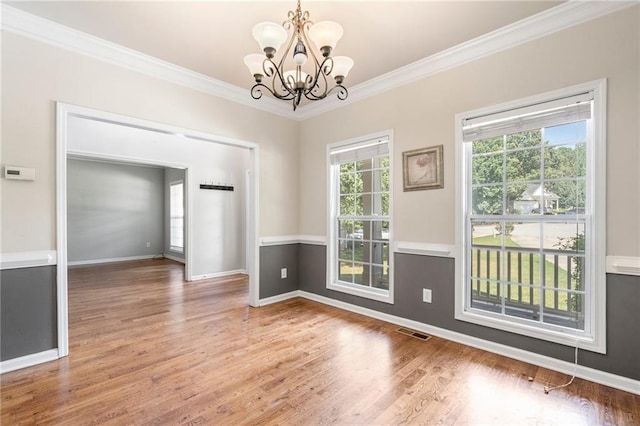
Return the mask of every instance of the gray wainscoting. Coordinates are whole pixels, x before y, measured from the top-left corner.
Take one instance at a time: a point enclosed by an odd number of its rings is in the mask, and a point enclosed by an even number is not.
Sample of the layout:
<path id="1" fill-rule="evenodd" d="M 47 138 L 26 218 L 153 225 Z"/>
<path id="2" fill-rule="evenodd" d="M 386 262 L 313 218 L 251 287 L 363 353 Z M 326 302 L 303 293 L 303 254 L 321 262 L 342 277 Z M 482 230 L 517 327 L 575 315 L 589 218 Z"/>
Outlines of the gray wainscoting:
<path id="1" fill-rule="evenodd" d="M 264 246 L 260 247 L 260 291 L 259 298 L 262 299 L 294 291 L 299 289 L 299 264 L 298 260 L 299 244 L 286 244 L 282 245 Z M 281 279 L 281 268 L 287 268 L 287 278 Z"/>
<path id="2" fill-rule="evenodd" d="M 301 290 L 419 322 L 566 361 L 573 362 L 574 349 L 567 346 L 502 331 L 454 319 L 455 269 L 454 259 L 448 258 L 395 253 L 395 272 L 394 276 L 395 301 L 393 305 L 366 299 L 326 289 L 326 247 L 301 244 L 299 250 L 299 281 Z M 640 381 L 640 340 L 637 335 L 640 328 L 640 277 L 609 274 L 607 278 L 607 355 L 581 350 L 579 354 L 579 364 Z M 431 288 L 433 303 L 429 304 L 422 302 L 422 288 Z"/>
<path id="3" fill-rule="evenodd" d="M 2 270 L 0 274 L 0 319 L 1 323 L 0 356 L 1 361 L 12 359 L 57 348 L 56 270 L 55 266 L 38 267 Z"/>

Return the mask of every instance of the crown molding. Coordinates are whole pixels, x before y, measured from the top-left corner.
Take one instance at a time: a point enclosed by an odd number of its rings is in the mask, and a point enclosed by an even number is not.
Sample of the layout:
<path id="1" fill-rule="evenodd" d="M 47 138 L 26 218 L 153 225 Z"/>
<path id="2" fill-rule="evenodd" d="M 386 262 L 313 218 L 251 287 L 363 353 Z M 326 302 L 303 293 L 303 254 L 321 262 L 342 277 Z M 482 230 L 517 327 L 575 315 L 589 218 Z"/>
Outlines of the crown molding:
<path id="1" fill-rule="evenodd" d="M 594 19 L 639 4 L 634 1 L 593 1 L 572 0 L 493 31 L 372 79 L 357 85 L 349 89 L 349 97 L 343 101 L 332 98 L 319 103 L 310 104 L 298 109 L 297 119 L 301 121 L 365 99 L 424 78 L 508 49 Z"/>
<path id="2" fill-rule="evenodd" d="M 1 5 L 1 29 L 16 34 L 148 75 L 218 97 L 298 121 L 302 121 L 338 108 L 345 106 L 444 71 L 597 18 L 639 4 L 635 1 L 593 1 L 571 0 L 560 5 L 491 32 L 352 87 L 346 100 L 342 101 L 332 98 L 302 106 L 295 112 L 290 109 L 290 103 L 267 97 L 254 101 L 249 90 L 238 87 L 99 38 L 30 14 L 5 4 Z"/>
<path id="3" fill-rule="evenodd" d="M 275 99 L 265 97 L 257 101 L 252 98 L 249 90 L 238 87 L 190 70 L 85 33 L 45 19 L 41 18 L 5 4 L 1 4 L 1 29 L 21 36 L 42 42 L 105 62 L 157 78 L 185 87 L 248 106 L 292 119 L 297 119 L 289 104 Z"/>

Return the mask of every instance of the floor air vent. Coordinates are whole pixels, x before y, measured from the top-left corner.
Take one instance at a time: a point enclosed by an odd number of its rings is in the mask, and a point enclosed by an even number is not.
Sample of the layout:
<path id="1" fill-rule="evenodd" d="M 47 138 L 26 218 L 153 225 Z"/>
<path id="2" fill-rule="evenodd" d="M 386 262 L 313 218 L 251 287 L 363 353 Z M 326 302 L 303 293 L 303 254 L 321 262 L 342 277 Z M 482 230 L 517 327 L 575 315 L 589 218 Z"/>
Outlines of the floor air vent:
<path id="1" fill-rule="evenodd" d="M 417 331 L 401 327 L 401 328 L 397 329 L 397 332 L 406 335 L 425 341 L 431 338 L 432 337 L 428 335 L 423 333 L 417 332 Z"/>

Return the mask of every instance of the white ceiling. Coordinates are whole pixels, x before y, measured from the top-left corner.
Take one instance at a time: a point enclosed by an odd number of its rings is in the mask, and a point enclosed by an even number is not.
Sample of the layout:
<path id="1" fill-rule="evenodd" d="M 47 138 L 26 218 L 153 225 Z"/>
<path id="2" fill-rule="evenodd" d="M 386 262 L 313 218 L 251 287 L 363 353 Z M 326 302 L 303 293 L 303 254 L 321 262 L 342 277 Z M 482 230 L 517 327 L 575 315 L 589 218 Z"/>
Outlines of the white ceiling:
<path id="1" fill-rule="evenodd" d="M 247 53 L 259 53 L 259 49 L 251 34 L 252 26 L 261 21 L 283 22 L 288 11 L 296 8 L 295 1 L 228 1 L 178 1 L 166 2 L 144 1 L 66 2 L 5 2 L 7 4 L 33 14 L 245 89 L 252 87 L 253 79 L 242 61 Z M 348 88 L 535 14 L 562 3 L 558 1 L 319 1 L 302 0 L 302 8 L 309 11 L 312 21 L 334 20 L 344 27 L 344 35 L 333 54 L 351 56 L 356 63 L 345 84 Z"/>

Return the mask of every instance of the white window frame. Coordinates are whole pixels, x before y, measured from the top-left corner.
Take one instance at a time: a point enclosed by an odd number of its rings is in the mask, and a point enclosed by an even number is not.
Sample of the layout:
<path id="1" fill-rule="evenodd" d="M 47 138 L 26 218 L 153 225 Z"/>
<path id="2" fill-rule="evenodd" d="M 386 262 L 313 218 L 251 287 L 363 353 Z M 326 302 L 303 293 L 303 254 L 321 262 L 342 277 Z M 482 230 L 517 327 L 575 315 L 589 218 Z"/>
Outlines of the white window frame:
<path id="1" fill-rule="evenodd" d="M 456 238 L 455 259 L 456 263 L 455 292 L 455 318 L 461 320 L 493 328 L 601 353 L 606 353 L 606 157 L 606 78 L 562 89 L 455 115 L 456 146 Z M 586 242 L 585 253 L 588 260 L 585 271 L 590 282 L 585 302 L 585 331 L 575 331 L 570 329 L 550 328 L 528 324 L 524 321 L 501 318 L 468 307 L 465 279 L 465 271 L 468 259 L 466 245 L 470 244 L 466 230 L 469 193 L 471 186 L 466 153 L 472 143 L 463 143 L 463 122 L 468 119 L 534 105 L 583 93 L 593 91 L 592 132 L 587 139 L 587 157 L 586 186 L 588 203 L 585 211 L 587 218 L 585 232 L 589 237 Z"/>
<path id="2" fill-rule="evenodd" d="M 327 288 L 333 290 L 391 304 L 394 304 L 394 278 L 393 227 L 393 130 L 388 130 L 327 145 L 327 180 L 328 196 L 327 200 L 328 210 L 328 221 L 327 228 L 328 232 L 327 247 Z M 361 286 L 342 282 L 337 279 L 337 251 L 338 242 L 336 220 L 339 207 L 339 165 L 332 166 L 330 158 L 332 153 L 342 148 L 363 146 L 380 139 L 387 139 L 389 154 L 389 236 L 389 289 L 385 290 Z"/>
<path id="3" fill-rule="evenodd" d="M 184 210 L 184 200 L 185 188 L 183 179 L 176 181 L 170 182 L 169 189 L 169 251 L 177 253 L 184 253 L 184 223 L 185 219 Z M 171 189 L 177 185 L 182 185 L 183 201 L 183 214 L 182 218 L 183 222 L 182 232 L 183 236 L 183 243 L 182 247 L 173 245 L 173 227 L 172 222 L 173 218 L 171 206 L 172 204 L 172 193 Z"/>

